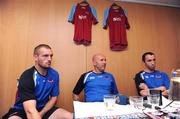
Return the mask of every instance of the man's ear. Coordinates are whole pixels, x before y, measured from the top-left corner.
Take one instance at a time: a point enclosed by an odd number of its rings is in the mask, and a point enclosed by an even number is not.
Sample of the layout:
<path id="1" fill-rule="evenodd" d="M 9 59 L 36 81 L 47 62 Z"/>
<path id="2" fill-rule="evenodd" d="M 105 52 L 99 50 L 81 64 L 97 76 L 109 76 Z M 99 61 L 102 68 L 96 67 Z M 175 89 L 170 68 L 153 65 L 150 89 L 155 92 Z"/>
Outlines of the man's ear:
<path id="1" fill-rule="evenodd" d="M 35 61 L 37 61 L 38 55 L 36 54 L 33 55 Z"/>
<path id="2" fill-rule="evenodd" d="M 96 64 L 96 61 L 93 61 L 93 66 L 96 66 L 97 62 Z"/>

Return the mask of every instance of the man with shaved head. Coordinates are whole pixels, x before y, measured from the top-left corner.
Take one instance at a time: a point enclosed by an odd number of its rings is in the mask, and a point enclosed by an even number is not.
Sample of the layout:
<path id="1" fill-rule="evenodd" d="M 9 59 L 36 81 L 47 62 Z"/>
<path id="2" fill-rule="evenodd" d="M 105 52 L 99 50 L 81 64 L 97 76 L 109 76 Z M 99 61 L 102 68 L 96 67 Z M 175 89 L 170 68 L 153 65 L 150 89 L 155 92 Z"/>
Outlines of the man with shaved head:
<path id="1" fill-rule="evenodd" d="M 1 118 L 3 119 L 71 119 L 73 118 L 73 114 L 61 108 L 56 107 L 55 105 L 58 99 L 59 93 L 59 74 L 55 69 L 51 68 L 51 65 L 53 54 L 52 50 L 50 46 L 46 44 L 40 44 L 34 48 L 34 55 L 33 53 L 35 65 L 30 68 L 24 71 L 20 77 L 19 81 L 18 82 L 18 90 L 17 92 L 15 104 L 11 107 L 8 113 Z"/>
<path id="2" fill-rule="evenodd" d="M 73 100 L 79 101 L 79 95 L 84 88 L 84 97 L 85 97 L 84 101 L 87 102 L 103 102 L 103 96 L 108 94 L 112 94 L 117 95 L 118 93 L 118 91 L 115 80 L 112 74 L 105 72 L 106 64 L 106 57 L 102 54 L 96 54 L 92 57 L 92 61 L 94 68 L 92 71 L 87 72 L 83 74 L 82 74 L 73 90 Z"/>

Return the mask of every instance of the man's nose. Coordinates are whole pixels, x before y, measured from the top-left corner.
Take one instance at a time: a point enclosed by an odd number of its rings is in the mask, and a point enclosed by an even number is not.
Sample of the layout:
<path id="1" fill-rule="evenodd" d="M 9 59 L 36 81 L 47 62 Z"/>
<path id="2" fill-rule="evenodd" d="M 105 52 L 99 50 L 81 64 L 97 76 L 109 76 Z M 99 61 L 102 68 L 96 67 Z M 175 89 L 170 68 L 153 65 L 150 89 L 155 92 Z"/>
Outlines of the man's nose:
<path id="1" fill-rule="evenodd" d="M 52 60 L 52 57 L 50 56 L 49 55 L 48 60 Z"/>

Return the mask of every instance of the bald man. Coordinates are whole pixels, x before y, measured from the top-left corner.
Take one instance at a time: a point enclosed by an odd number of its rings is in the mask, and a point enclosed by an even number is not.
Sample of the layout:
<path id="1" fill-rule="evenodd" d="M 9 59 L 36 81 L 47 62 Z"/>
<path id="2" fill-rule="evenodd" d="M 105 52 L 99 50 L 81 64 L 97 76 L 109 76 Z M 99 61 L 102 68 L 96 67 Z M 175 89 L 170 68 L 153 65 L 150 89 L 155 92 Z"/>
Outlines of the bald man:
<path id="1" fill-rule="evenodd" d="M 106 57 L 102 54 L 95 54 L 92 59 L 92 64 L 93 62 L 94 69 L 81 75 L 75 87 L 74 86 L 73 95 L 73 100 L 77 101 L 81 101 L 79 99 L 79 95 L 84 88 L 84 101 L 87 102 L 103 102 L 103 96 L 109 94 L 113 94 L 117 95 L 118 93 L 118 91 L 115 80 L 112 74 L 105 72 L 106 64 Z"/>

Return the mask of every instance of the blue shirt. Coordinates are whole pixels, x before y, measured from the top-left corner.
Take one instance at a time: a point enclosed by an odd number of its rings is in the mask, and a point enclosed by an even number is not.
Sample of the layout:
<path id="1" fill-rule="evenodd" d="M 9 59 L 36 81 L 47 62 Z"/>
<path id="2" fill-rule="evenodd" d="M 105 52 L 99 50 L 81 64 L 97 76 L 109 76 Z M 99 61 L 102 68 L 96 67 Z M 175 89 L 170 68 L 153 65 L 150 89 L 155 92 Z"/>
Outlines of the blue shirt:
<path id="1" fill-rule="evenodd" d="M 115 80 L 112 74 L 106 72 L 99 74 L 92 71 L 89 72 L 82 75 L 81 76 L 75 87 L 73 91 L 74 94 L 80 94 L 80 93 L 84 88 L 85 101 L 88 102 L 103 102 L 103 96 L 109 94 L 113 94 L 117 95 L 118 93 L 118 91 Z"/>
<path id="2" fill-rule="evenodd" d="M 21 75 L 18 86 L 18 90 L 15 105 L 14 103 L 14 108 L 19 109 L 23 109 L 23 102 L 29 100 L 36 100 L 36 108 L 39 109 L 43 108 L 49 100 L 49 97 L 58 96 L 59 94 L 59 74 L 54 69 L 50 68 L 49 68 L 46 76 L 42 76 L 35 68 L 36 67 L 33 67 L 27 70 Z"/>
<path id="3" fill-rule="evenodd" d="M 144 71 L 140 74 L 142 79 L 143 79 L 148 87 L 148 88 L 152 89 L 150 88 L 157 88 L 161 86 L 165 86 L 167 90 L 168 88 L 169 90 L 170 85 L 170 81 L 166 73 L 158 71 L 157 69 L 156 71 L 152 73 L 144 72 Z"/>

